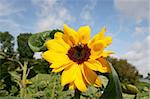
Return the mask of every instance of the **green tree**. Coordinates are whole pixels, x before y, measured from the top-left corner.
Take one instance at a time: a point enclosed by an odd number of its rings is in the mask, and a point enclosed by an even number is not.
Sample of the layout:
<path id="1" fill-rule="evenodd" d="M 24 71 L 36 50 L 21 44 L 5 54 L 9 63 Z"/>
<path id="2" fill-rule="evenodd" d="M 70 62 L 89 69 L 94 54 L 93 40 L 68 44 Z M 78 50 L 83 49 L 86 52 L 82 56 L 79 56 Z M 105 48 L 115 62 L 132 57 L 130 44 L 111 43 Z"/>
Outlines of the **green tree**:
<path id="1" fill-rule="evenodd" d="M 13 48 L 14 50 L 14 37 L 8 32 L 0 32 L 0 80 L 3 79 L 5 80 L 6 79 L 9 77 L 8 72 L 8 70 L 12 70 L 13 67 L 14 69 L 16 65 L 14 65 L 14 63 L 10 61 L 9 61 L 5 58 L 12 57 L 13 57 L 14 52 Z"/>
<path id="2" fill-rule="evenodd" d="M 14 51 L 13 46 L 14 48 L 14 37 L 8 32 L 0 32 L 0 50 L 7 53 L 10 53 Z"/>
<path id="3" fill-rule="evenodd" d="M 128 63 L 128 61 L 124 59 L 120 59 L 109 57 L 109 61 L 110 61 L 117 72 L 119 76 L 121 82 L 126 83 L 128 83 L 136 85 L 136 83 L 137 83 L 139 79 L 139 75 L 138 71 L 132 64 Z"/>
<path id="4" fill-rule="evenodd" d="M 25 33 L 23 34 L 21 34 L 17 37 L 18 49 L 17 49 L 19 53 L 19 57 L 22 58 L 26 59 L 24 58 L 31 59 L 32 59 L 34 54 L 34 53 L 30 48 L 28 44 L 28 41 L 29 37 L 33 34 L 29 33 L 31 34 Z"/>
<path id="5" fill-rule="evenodd" d="M 146 78 L 144 78 L 150 80 L 150 73 L 148 73 Z"/>

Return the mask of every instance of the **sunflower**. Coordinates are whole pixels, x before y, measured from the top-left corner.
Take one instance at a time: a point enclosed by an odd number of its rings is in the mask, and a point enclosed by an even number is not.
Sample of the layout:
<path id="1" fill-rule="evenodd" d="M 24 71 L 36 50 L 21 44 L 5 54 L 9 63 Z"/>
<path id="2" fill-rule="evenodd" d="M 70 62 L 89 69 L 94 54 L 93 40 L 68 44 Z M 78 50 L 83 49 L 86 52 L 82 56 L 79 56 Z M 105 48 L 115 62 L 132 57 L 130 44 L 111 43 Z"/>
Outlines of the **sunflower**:
<path id="1" fill-rule="evenodd" d="M 111 72 L 108 62 L 106 61 L 106 57 L 113 53 L 110 51 L 104 51 L 105 48 L 112 42 L 112 38 L 109 36 L 104 36 L 106 29 L 105 27 L 101 28 L 103 29 L 91 39 L 90 38 L 90 33 L 91 31 L 89 26 L 83 26 L 78 29 L 78 31 L 76 31 L 66 25 L 64 25 L 64 34 L 63 34 L 59 32 L 55 33 L 54 39 L 48 40 L 45 44 L 48 50 L 42 54 L 42 57 L 50 63 L 51 63 L 50 68 L 53 68 L 52 72 L 61 72 L 62 70 L 61 81 L 61 85 L 63 86 L 68 85 L 70 90 L 71 89 L 77 89 L 81 91 L 81 92 L 85 92 L 87 89 L 88 85 L 93 85 L 97 87 L 101 87 L 102 85 L 101 81 L 96 72 L 107 73 Z"/>

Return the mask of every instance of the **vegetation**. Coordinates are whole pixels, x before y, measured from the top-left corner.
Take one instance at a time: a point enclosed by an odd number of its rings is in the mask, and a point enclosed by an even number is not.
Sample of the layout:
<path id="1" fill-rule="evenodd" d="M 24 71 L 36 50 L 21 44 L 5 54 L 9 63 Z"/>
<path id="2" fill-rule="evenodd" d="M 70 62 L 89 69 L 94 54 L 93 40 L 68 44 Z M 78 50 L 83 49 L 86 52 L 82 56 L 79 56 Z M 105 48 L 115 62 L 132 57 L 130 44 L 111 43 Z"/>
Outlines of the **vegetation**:
<path id="1" fill-rule="evenodd" d="M 34 53 L 30 48 L 28 45 L 28 41 L 29 37 L 33 34 L 29 34 L 25 33 L 24 34 L 20 34 L 17 38 L 18 47 L 17 52 L 18 50 L 19 58 L 21 58 L 32 59 L 34 54 Z"/>
<path id="2" fill-rule="evenodd" d="M 131 64 L 126 61 L 128 60 L 123 59 L 119 59 L 111 57 L 108 59 L 110 61 L 116 70 L 119 76 L 120 80 L 122 83 L 126 83 L 136 85 L 137 81 L 138 83 L 139 78 L 139 74 L 137 69 Z"/>
<path id="3" fill-rule="evenodd" d="M 10 33 L 6 32 L 0 32 L 0 98 L 3 99 L 16 99 L 20 97 L 24 97 L 26 99 L 44 99 L 48 97 L 55 98 L 65 99 L 69 99 L 74 96 L 73 95 L 74 91 L 67 91 L 66 88 L 62 88 L 60 85 L 60 74 L 58 74 L 52 73 L 48 63 L 42 59 L 37 59 L 33 58 L 34 53 L 30 48 L 28 45 L 28 38 L 32 35 L 29 33 L 20 34 L 17 38 L 17 45 L 18 43 L 17 51 L 14 51 L 14 38 Z M 148 99 L 150 90 L 150 83 L 146 82 L 140 82 L 139 79 L 139 74 L 135 67 L 131 64 L 127 62 L 127 60 L 113 58 L 111 57 L 107 59 L 111 62 L 118 74 L 121 82 L 122 84 L 122 89 L 124 88 L 123 92 L 124 92 L 123 96 L 127 99 L 133 99 L 135 96 L 135 94 L 138 99 Z M 81 98 L 85 99 L 86 98 L 97 98 L 101 96 L 102 95 L 101 90 L 103 90 L 103 87 L 102 89 L 98 89 L 93 87 L 90 87 L 88 91 L 85 93 L 83 93 Z M 107 83 L 106 77 L 102 79 Z M 145 78 L 149 80 L 149 75 Z M 41 45 L 41 49 L 46 50 L 42 47 Z M 138 90 L 140 92 L 137 94 Z M 40 49 L 36 49 L 34 50 L 38 50 Z M 133 95 L 133 91 L 134 89 L 134 93 Z M 41 37 L 40 34 L 39 37 Z"/>

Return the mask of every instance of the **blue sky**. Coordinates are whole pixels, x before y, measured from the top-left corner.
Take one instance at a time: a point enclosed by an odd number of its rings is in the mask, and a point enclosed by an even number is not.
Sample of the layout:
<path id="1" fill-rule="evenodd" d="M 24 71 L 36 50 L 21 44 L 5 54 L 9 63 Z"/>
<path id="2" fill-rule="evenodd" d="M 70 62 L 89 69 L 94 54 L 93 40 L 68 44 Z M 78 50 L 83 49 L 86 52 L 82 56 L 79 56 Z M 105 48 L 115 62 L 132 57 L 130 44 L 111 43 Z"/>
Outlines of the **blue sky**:
<path id="1" fill-rule="evenodd" d="M 123 58 L 127 59 L 130 62 L 135 65 L 138 70 L 143 74 L 146 75 L 147 72 L 150 72 L 150 46 L 148 45 L 150 42 L 150 25 L 149 27 L 150 19 L 150 9 L 149 7 L 150 1 L 146 0 L 0 0 L 0 31 L 9 31 L 13 36 L 17 37 L 18 33 L 30 32 L 34 33 L 46 30 L 57 28 L 62 28 L 63 24 L 66 23 L 71 27 L 77 30 L 80 26 L 85 25 L 90 25 L 92 29 L 92 36 L 99 32 L 104 25 L 107 29 L 106 35 L 109 35 L 113 37 L 113 44 L 107 48 L 116 52 L 114 57 Z"/>

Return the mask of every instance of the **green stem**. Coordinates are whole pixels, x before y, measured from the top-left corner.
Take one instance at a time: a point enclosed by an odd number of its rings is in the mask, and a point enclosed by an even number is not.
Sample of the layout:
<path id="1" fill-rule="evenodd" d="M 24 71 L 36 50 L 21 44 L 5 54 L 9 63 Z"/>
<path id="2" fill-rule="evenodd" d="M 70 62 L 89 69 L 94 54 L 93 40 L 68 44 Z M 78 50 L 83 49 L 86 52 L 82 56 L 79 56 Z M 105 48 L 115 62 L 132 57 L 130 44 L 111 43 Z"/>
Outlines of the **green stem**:
<path id="1" fill-rule="evenodd" d="M 20 92 L 20 96 L 23 97 L 25 96 L 27 92 L 26 91 L 26 85 L 25 81 L 26 83 L 27 73 L 27 63 L 25 62 L 24 61 L 23 72 L 21 83 L 22 86 L 20 90 L 22 90 Z"/>
<path id="2" fill-rule="evenodd" d="M 29 70 L 27 68 L 27 64 L 29 63 L 25 62 L 24 61 L 24 65 L 18 60 L 11 58 L 6 58 L 11 61 L 17 62 L 23 71 L 22 79 L 21 79 L 20 83 L 18 83 L 20 87 L 20 97 L 22 97 L 22 98 L 27 94 L 26 85 L 26 79 L 29 73 L 30 72 L 26 70 Z"/>
<path id="3" fill-rule="evenodd" d="M 75 89 L 74 98 L 72 99 L 80 99 L 81 91 L 80 91 L 77 89 Z"/>
<path id="4" fill-rule="evenodd" d="M 53 84 L 52 95 L 52 96 L 50 97 L 55 98 L 55 87 L 56 83 L 54 82 Z"/>

